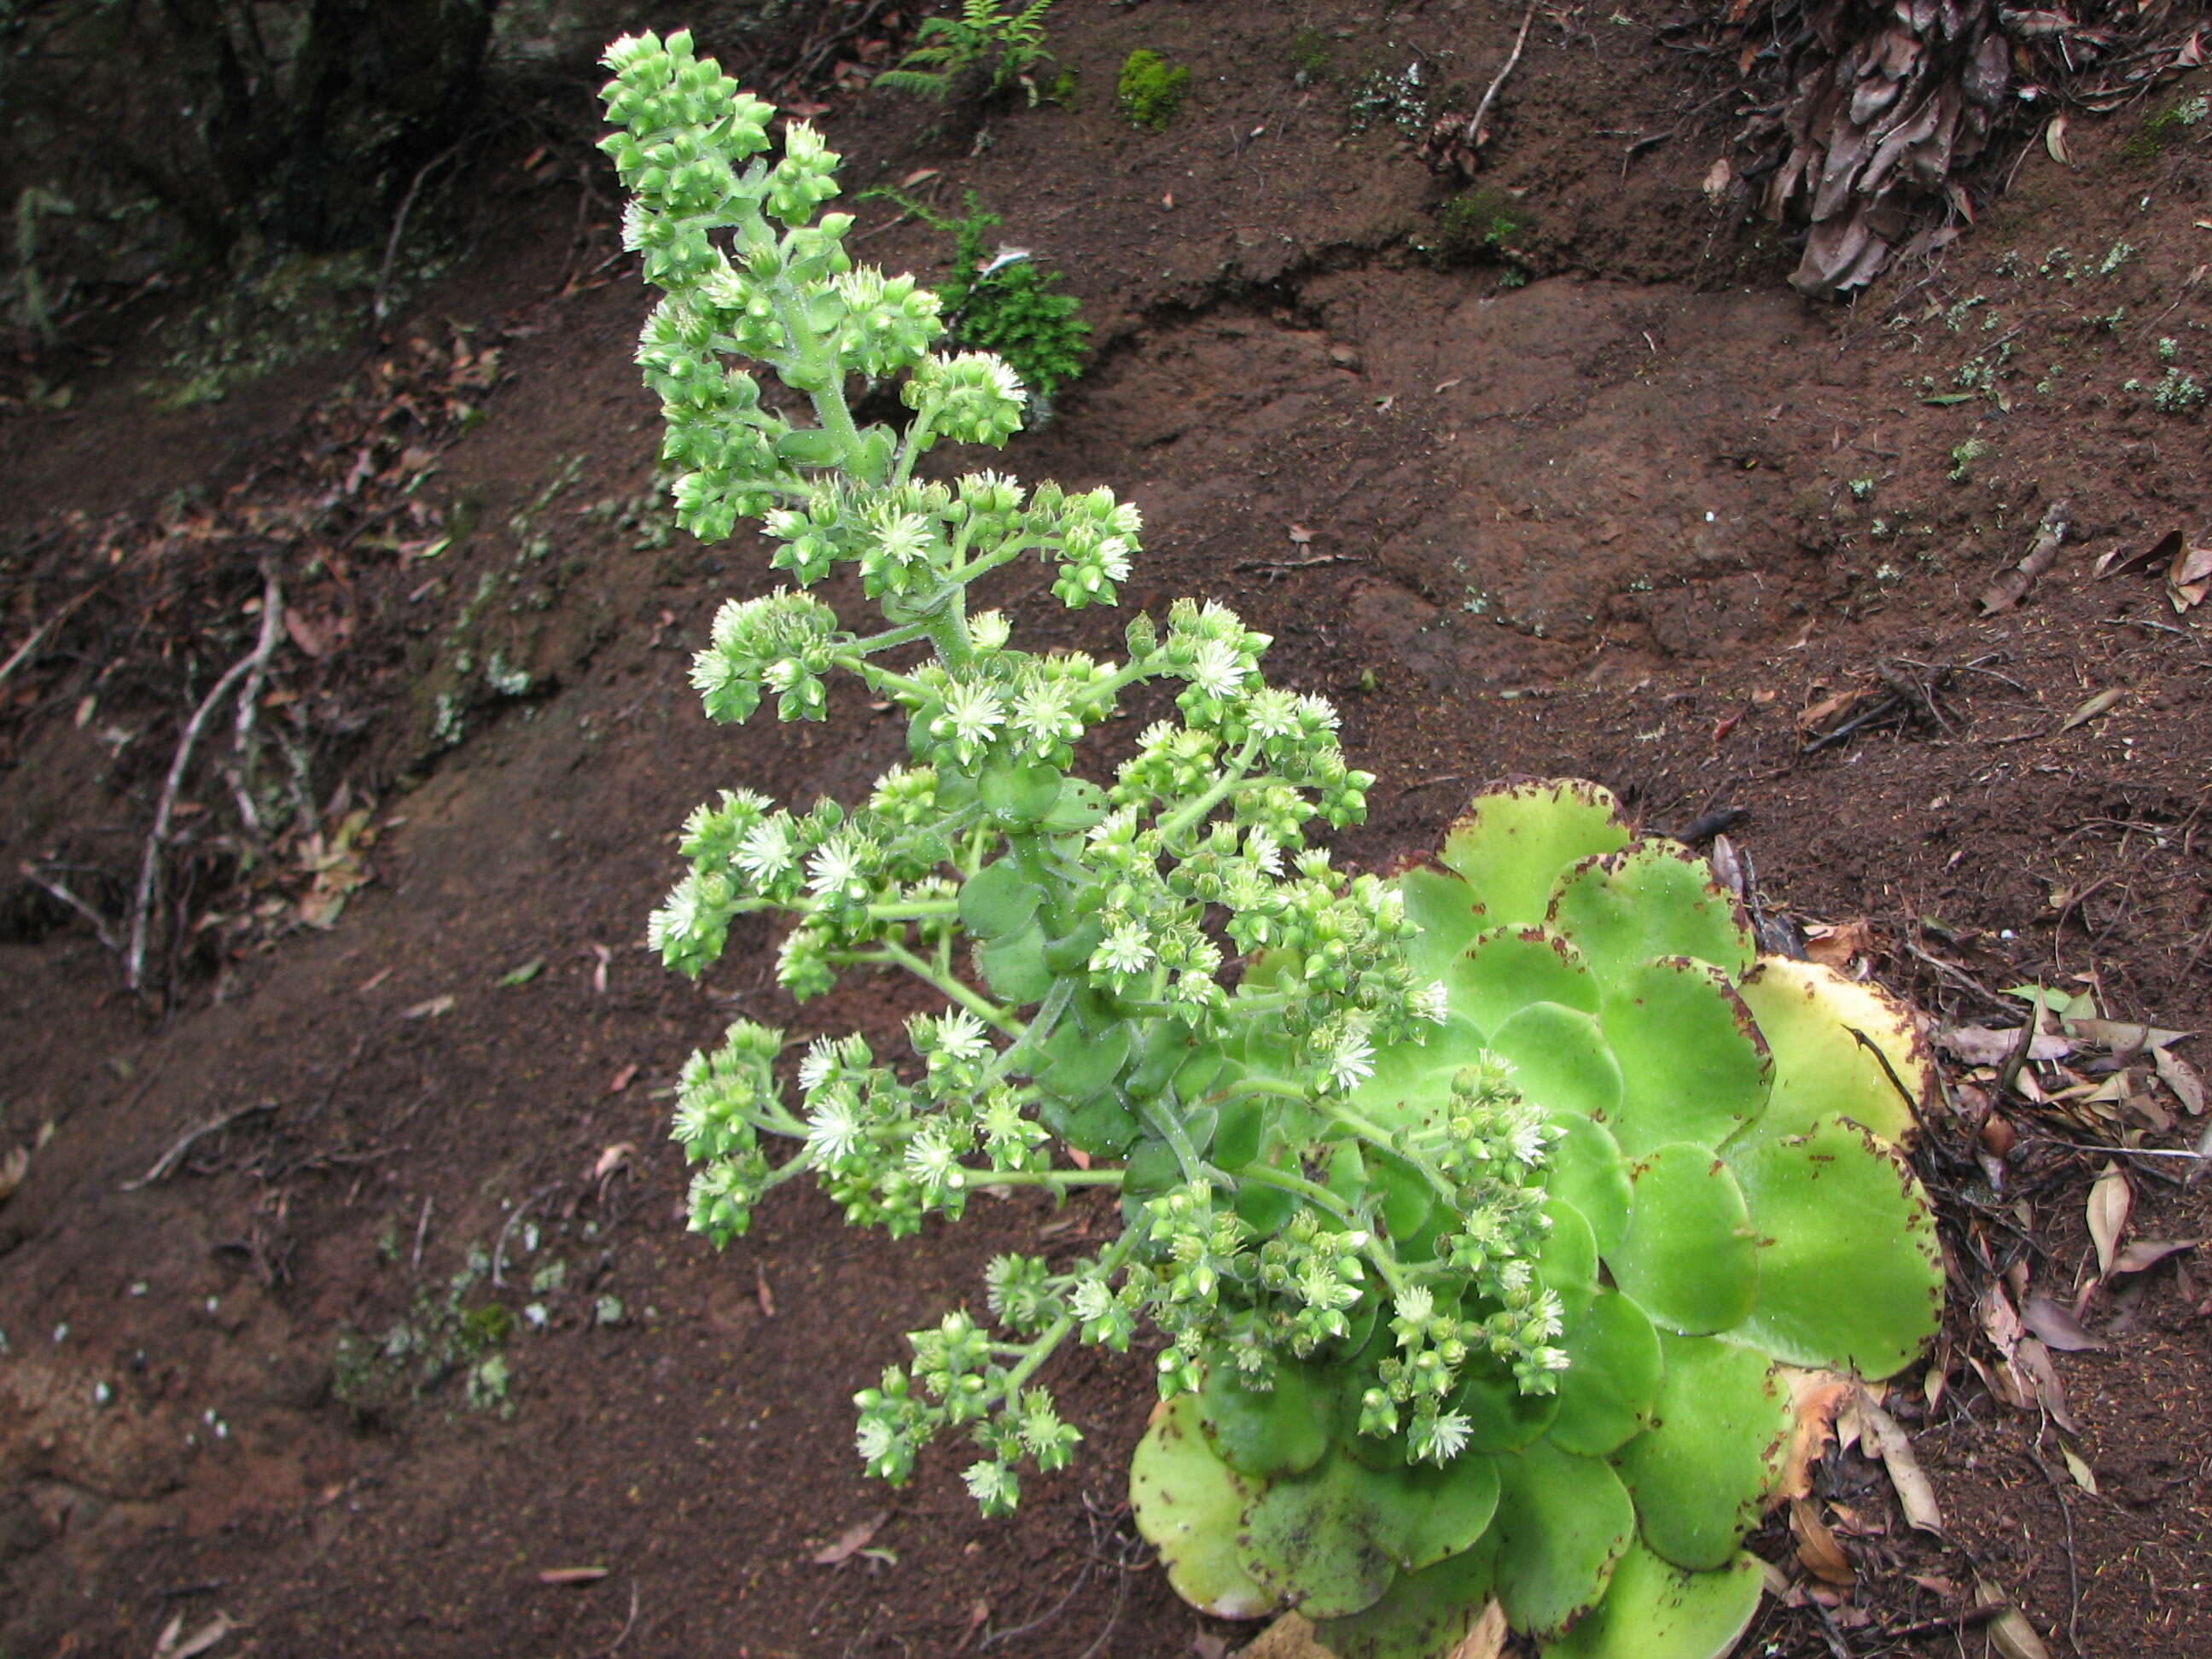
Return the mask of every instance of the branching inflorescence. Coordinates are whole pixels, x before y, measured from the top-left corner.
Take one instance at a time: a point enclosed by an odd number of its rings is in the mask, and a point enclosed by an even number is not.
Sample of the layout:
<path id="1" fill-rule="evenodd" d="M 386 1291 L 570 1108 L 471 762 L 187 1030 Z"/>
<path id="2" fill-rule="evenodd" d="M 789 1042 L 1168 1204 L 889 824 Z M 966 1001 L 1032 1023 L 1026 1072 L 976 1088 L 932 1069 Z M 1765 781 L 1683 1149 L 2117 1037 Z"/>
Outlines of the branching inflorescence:
<path id="1" fill-rule="evenodd" d="M 745 1022 L 684 1069 L 675 1133 L 696 1163 L 691 1224 L 719 1244 L 741 1233 L 765 1192 L 811 1171 L 855 1223 L 911 1235 L 933 1212 L 956 1218 L 977 1188 L 1118 1188 L 1126 1231 L 1095 1257 L 1058 1270 L 1036 1257 L 1002 1256 L 988 1275 L 988 1324 L 962 1310 L 912 1337 L 913 1358 L 860 1395 L 859 1449 L 873 1472 L 898 1481 L 935 1433 L 965 1427 L 982 1449 L 966 1483 L 987 1513 L 1013 1507 L 1021 1467 L 1060 1468 L 1078 1439 L 1037 1376 L 1067 1338 L 1125 1349 L 1147 1319 L 1166 1336 L 1158 1380 L 1169 1396 L 1218 1374 L 1264 1391 L 1283 1362 L 1361 1356 L 1360 1427 L 1439 1466 L 1460 1453 L 1468 1424 L 1446 1405 L 1462 1371 L 1484 1366 L 1537 1395 L 1556 1386 L 1559 1308 L 1529 1272 L 1547 1226 L 1540 1176 L 1552 1135 L 1500 1064 L 1478 1050 L 1455 1074 L 1447 1109 L 1376 1121 L 1351 1103 L 1380 1050 L 1418 1042 L 1444 1019 L 1443 989 L 1408 965 L 1411 927 L 1395 885 L 1339 872 L 1306 830 L 1358 821 L 1372 777 L 1345 764 L 1328 703 L 1267 685 L 1259 666 L 1269 641 L 1218 604 L 1187 601 L 1128 624 L 1125 661 L 1017 649 L 1004 614 L 969 610 L 971 585 L 1024 556 L 1044 562 L 1063 605 L 1113 604 L 1138 550 L 1139 513 L 1103 489 L 1074 494 L 983 471 L 940 481 L 917 466 L 941 442 L 1001 446 L 1019 424 L 1024 389 L 995 356 L 941 353 L 936 297 L 848 258 L 833 155 L 803 122 L 770 154 L 771 106 L 745 96 L 680 33 L 625 39 L 609 51 L 610 152 L 632 198 L 624 234 L 665 295 L 645 328 L 638 357 L 663 404 L 680 522 L 707 541 L 756 520 L 793 586 L 721 607 L 693 678 L 714 719 L 738 722 L 771 696 L 782 719 L 823 720 L 837 673 L 906 713 L 910 763 L 884 775 L 866 804 L 792 811 L 741 790 L 695 812 L 683 837 L 690 870 L 652 921 L 651 939 L 672 966 L 696 975 L 720 956 L 734 919 L 760 910 L 788 916 L 777 977 L 800 1000 L 855 967 L 898 967 L 943 994 L 944 1011 L 908 1021 L 903 1053 L 879 1054 L 859 1035 L 816 1039 L 795 1067 L 796 1106 L 777 1074 L 784 1034 Z M 1178 716 L 1152 724 L 1105 784 L 1075 774 L 1079 747 L 1133 691 L 1170 687 Z M 856 632 L 811 588 L 851 565 L 883 625 Z M 857 424 L 848 384 L 901 380 L 906 427 Z M 1408 1254 L 1384 1215 L 1400 1187 L 1450 1221 Z M 759 362 L 811 404 L 811 422 L 774 410 L 731 357 Z"/>

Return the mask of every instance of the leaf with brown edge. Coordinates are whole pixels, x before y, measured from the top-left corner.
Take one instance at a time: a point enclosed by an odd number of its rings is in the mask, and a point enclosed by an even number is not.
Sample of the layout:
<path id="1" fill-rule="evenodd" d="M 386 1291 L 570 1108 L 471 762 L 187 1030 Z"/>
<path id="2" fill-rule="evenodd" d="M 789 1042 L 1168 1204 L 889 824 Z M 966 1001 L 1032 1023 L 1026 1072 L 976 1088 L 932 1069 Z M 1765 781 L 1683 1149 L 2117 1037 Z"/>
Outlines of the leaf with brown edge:
<path id="1" fill-rule="evenodd" d="M 1856 1386 L 1856 1379 L 1838 1372 L 1785 1366 L 1778 1368 L 1778 1376 L 1789 1391 L 1791 1426 L 1779 1474 L 1771 1492 L 1774 1499 L 1799 1499 L 1811 1495 L 1811 1468 L 1837 1437 L 1838 1413 L 1850 1398 Z"/>

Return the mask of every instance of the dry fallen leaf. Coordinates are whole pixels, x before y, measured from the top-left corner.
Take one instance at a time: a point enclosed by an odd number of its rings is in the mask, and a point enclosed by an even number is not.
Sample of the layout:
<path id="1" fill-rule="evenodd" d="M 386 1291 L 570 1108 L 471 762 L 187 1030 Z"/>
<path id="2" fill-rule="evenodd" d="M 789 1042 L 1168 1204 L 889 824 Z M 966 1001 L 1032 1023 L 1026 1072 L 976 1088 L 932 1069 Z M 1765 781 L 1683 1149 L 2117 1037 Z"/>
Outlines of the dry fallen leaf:
<path id="1" fill-rule="evenodd" d="M 194 1659 L 210 1650 L 237 1626 L 225 1614 L 218 1611 L 214 1619 L 191 1637 L 180 1639 L 185 1616 L 180 1613 L 173 1616 L 158 1637 L 153 1659 Z"/>
<path id="2" fill-rule="evenodd" d="M 775 1298 L 765 1274 L 764 1264 L 756 1263 L 757 1301 L 763 1316 L 768 1318 L 775 1318 L 776 1312 Z"/>
<path id="3" fill-rule="evenodd" d="M 2209 592 L 2212 592 L 2212 539 L 2188 544 L 2174 557 L 2166 573 L 2166 584 L 2170 603 L 2177 612 L 2184 612 L 2203 602 Z"/>
<path id="4" fill-rule="evenodd" d="M 890 1514 L 887 1509 L 846 1528 L 836 1540 L 814 1553 L 810 1559 L 813 1565 L 835 1566 L 842 1564 L 868 1545 Z"/>
<path id="5" fill-rule="evenodd" d="M 2099 1488 L 2093 1468 L 2072 1447 L 2062 1442 L 2061 1451 L 2069 1474 L 2078 1486 L 2092 1496 L 2098 1495 Z"/>
<path id="6" fill-rule="evenodd" d="M 1847 969 L 1855 957 L 1869 953 L 1874 946 L 1869 926 L 1863 918 L 1839 924 L 1817 926 L 1806 928 L 1805 957 L 1816 963 L 1838 969 Z"/>
<path id="7" fill-rule="evenodd" d="M 2179 530 L 2171 531 L 2157 540 L 2143 545 L 2120 544 L 2100 556 L 2093 567 L 2093 575 L 2100 579 L 2135 569 L 2168 565 L 2184 544 Z"/>
<path id="8" fill-rule="evenodd" d="M 2068 115 L 2063 111 L 2054 115 L 2046 125 L 2044 135 L 2045 148 L 2052 160 L 2063 166 L 2070 166 L 2071 157 L 2066 138 Z"/>
<path id="9" fill-rule="evenodd" d="M 1702 190 L 1710 203 L 1717 205 L 1724 200 L 1733 179 L 1733 169 L 1728 158 L 1723 156 L 1714 162 L 1703 180 Z"/>
<path id="10" fill-rule="evenodd" d="M 2037 580 L 2049 570 L 2069 531 L 2070 523 L 2063 505 L 2055 505 L 2045 516 L 2028 551 L 2018 562 L 2002 570 L 1980 597 L 1981 615 L 1987 617 L 2008 611 L 2024 599 Z"/>
<path id="11" fill-rule="evenodd" d="M 1468 1635 L 1453 1651 L 1450 1659 L 1498 1659 L 1504 1651 L 1508 1628 L 1502 1606 L 1496 1599 L 1486 1603 Z"/>
<path id="12" fill-rule="evenodd" d="M 544 1570 L 537 1574 L 539 1583 L 550 1585 L 580 1585 L 594 1583 L 609 1576 L 611 1569 L 603 1565 L 581 1565 Z"/>
<path id="13" fill-rule="evenodd" d="M 590 1178 L 595 1181 L 604 1181 L 634 1158 L 636 1150 L 633 1143 L 623 1141 L 607 1146 L 598 1157 L 592 1170 Z"/>
<path id="14" fill-rule="evenodd" d="M 638 1062 L 630 1062 L 623 1066 L 615 1075 L 609 1085 L 607 1091 L 610 1095 L 618 1095 L 624 1091 L 635 1079 L 641 1068 Z"/>
<path id="15" fill-rule="evenodd" d="M 1993 1649 L 2004 1659 L 2052 1659 L 2048 1649 L 2026 1618 L 1993 1584 L 1978 1575 L 1975 1581 L 1975 1600 L 1978 1607 L 2004 1602 L 2006 1610 L 1990 1620 L 1986 1628 Z"/>
<path id="16" fill-rule="evenodd" d="M 2154 1059 L 2160 1076 L 2190 1115 L 2203 1115 L 2206 1109 L 2206 1095 L 2202 1080 L 2188 1063 L 2160 1047 L 2154 1049 Z"/>
<path id="17" fill-rule="evenodd" d="M 2098 1257 L 2100 1276 L 2110 1277 L 2118 1243 L 2132 1208 L 2133 1189 L 2123 1170 L 2110 1162 L 2091 1188 L 2087 1205 L 2087 1222 Z"/>
<path id="18" fill-rule="evenodd" d="M 1854 1379 L 1836 1372 L 1784 1367 L 1780 1375 L 1790 1394 L 1792 1425 L 1781 1472 L 1773 1489 L 1778 1497 L 1796 1498 L 1811 1495 L 1811 1467 L 1838 1434 L 1838 1413 L 1850 1400 L 1856 1386 Z"/>
<path id="19" fill-rule="evenodd" d="M 1922 1469 L 1902 1428 L 1863 1390 L 1855 1402 L 1897 1493 L 1907 1522 L 1918 1529 L 1941 1534 L 1943 1525 L 1942 1513 L 1929 1481 Z"/>
<path id="20" fill-rule="evenodd" d="M 2018 1048 L 2021 1028 L 1958 1027 L 1946 1027 L 1936 1034 L 1936 1046 L 1975 1066 L 2002 1065 Z M 2027 1058 L 2036 1061 L 2064 1058 L 2073 1053 L 2073 1044 L 2063 1037 L 2051 1033 L 2037 1033 L 2030 1037 Z"/>
<path id="21" fill-rule="evenodd" d="M 2049 1297 L 2039 1292 L 2029 1297 L 2021 1314 L 2025 1328 L 2049 1346 L 2067 1352 L 2097 1351 L 2107 1346 L 2082 1326 L 2071 1312 Z"/>
<path id="22" fill-rule="evenodd" d="M 2078 707 L 2057 729 L 2055 735 L 2073 730 L 2109 712 L 2129 695 L 2127 689 L 2114 687 L 2100 692 Z"/>
<path id="23" fill-rule="evenodd" d="M 1812 1502 L 1802 1498 L 1792 1501 L 1789 1524 L 1797 1540 L 1796 1556 L 1808 1571 L 1826 1583 L 1845 1587 L 1856 1583 L 1856 1571 L 1831 1528 L 1821 1521 Z"/>
<path id="24" fill-rule="evenodd" d="M 2014 1356 L 2018 1372 L 2025 1374 L 2036 1401 L 2057 1425 L 2069 1432 L 2078 1432 L 2078 1425 L 2071 1416 L 2063 1383 L 2058 1376 L 2048 1347 L 2039 1339 L 2031 1335 L 2021 1340 Z"/>
<path id="25" fill-rule="evenodd" d="M 2201 1238 L 2167 1239 L 2136 1239 L 2123 1247 L 2115 1260 L 2112 1271 L 2116 1275 L 2142 1272 L 2170 1255 L 2195 1248 L 2203 1242 Z"/>
<path id="26" fill-rule="evenodd" d="M 457 997 L 450 993 L 421 1001 L 401 1012 L 400 1018 L 412 1019 L 438 1017 L 450 1012 L 456 1005 Z"/>

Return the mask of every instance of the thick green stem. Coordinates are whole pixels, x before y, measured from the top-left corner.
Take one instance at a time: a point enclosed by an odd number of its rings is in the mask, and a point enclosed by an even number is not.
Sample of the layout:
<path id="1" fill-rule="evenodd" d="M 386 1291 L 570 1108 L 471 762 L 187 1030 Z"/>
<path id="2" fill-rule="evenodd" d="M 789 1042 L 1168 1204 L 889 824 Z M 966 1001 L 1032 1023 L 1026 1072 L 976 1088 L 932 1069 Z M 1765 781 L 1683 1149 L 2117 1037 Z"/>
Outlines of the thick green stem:
<path id="1" fill-rule="evenodd" d="M 948 974 L 943 974 L 896 941 L 885 941 L 880 951 L 856 955 L 855 962 L 878 962 L 901 967 L 937 989 L 980 1018 L 1011 1037 L 1019 1037 L 1023 1029 L 1006 1012 Z"/>

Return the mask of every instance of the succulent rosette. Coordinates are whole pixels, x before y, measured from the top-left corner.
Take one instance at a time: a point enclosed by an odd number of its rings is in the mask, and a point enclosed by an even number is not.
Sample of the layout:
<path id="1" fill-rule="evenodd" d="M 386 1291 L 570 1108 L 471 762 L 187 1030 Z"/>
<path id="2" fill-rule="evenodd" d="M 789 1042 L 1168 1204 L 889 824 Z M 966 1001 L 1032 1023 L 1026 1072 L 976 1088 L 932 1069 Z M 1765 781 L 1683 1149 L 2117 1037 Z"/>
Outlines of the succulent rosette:
<path id="1" fill-rule="evenodd" d="M 1250 1370 L 1215 1364 L 1199 1391 L 1164 1403 L 1134 1455 L 1136 1518 L 1187 1601 L 1226 1617 L 1297 1607 L 1340 1659 L 1425 1659 L 1450 1651 L 1489 1599 L 1551 1659 L 1711 1659 L 1729 1650 L 1756 1611 L 1762 1576 L 1741 1541 L 1778 1486 L 1793 1426 L 1793 1371 L 1826 1370 L 1887 1378 L 1912 1361 L 1937 1328 L 1943 1283 L 1931 1210 L 1904 1156 L 1934 1074 L 1907 1011 L 1881 991 L 1816 964 L 1759 952 L 1742 914 L 1703 861 L 1674 842 L 1633 835 L 1608 793 L 1586 782 L 1517 782 L 1486 790 L 1449 831 L 1436 860 L 1400 876 L 1418 970 L 1445 986 L 1449 1014 L 1427 1042 L 1385 1048 L 1351 1098 L 1364 1132 L 1340 1140 L 1327 1184 L 1390 1240 L 1407 1283 L 1365 1291 L 1336 1345 Z M 1541 1243 L 1526 1257 L 1490 1236 L 1498 1186 L 1534 1188 Z M 1486 1113 L 1498 1171 L 1421 1179 L 1435 1144 L 1466 1145 Z M 1517 1316 L 1548 1342 L 1499 1345 L 1493 1334 Z M 1487 1254 L 1510 1263 L 1502 1276 L 1479 1272 Z"/>

